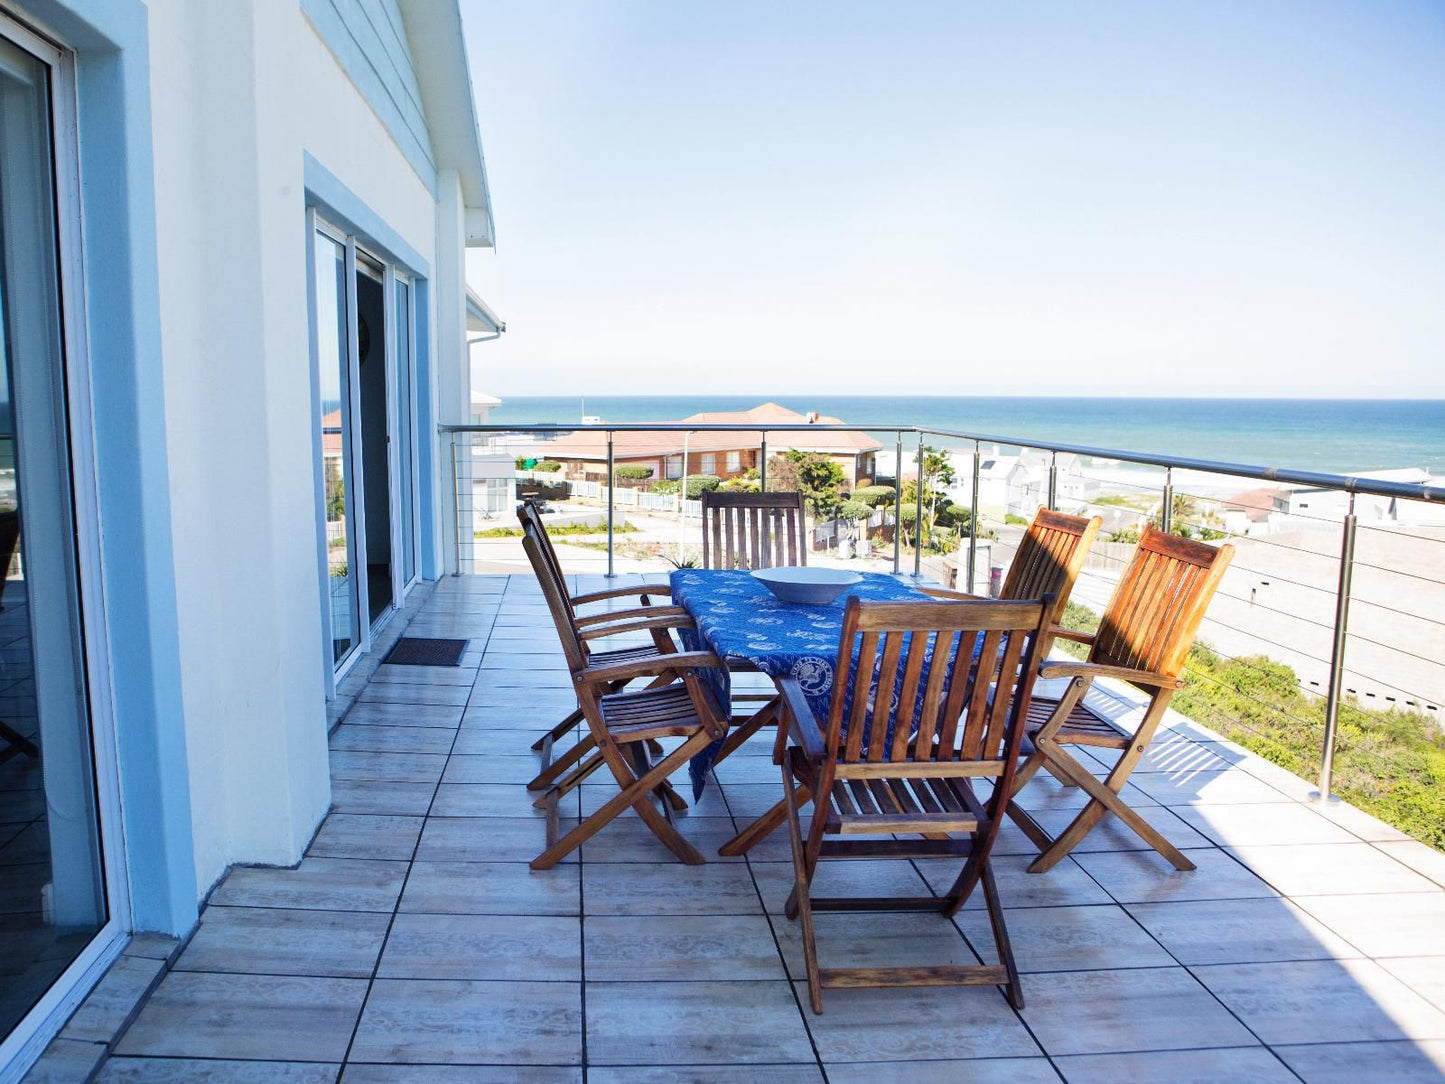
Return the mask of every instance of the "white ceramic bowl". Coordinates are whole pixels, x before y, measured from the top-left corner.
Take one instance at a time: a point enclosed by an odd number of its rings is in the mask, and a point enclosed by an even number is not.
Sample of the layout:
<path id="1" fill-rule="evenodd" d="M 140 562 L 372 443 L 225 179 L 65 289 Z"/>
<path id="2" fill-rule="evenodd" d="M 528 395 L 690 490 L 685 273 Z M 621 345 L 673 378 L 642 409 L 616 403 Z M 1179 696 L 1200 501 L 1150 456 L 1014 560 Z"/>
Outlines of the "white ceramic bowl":
<path id="1" fill-rule="evenodd" d="M 828 605 L 849 587 L 860 582 L 862 578 L 859 574 L 841 570 L 800 566 L 783 566 L 753 571 L 752 575 L 766 586 L 782 602 L 815 605 Z"/>

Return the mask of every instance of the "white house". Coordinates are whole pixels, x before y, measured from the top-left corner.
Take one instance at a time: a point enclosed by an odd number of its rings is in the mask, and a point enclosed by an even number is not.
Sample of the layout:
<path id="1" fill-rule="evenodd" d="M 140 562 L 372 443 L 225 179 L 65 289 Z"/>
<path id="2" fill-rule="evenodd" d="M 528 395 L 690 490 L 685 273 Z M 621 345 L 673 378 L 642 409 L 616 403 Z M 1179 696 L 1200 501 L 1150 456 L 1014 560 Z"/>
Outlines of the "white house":
<path id="1" fill-rule="evenodd" d="M 0 544 L 8 549 L 0 612 L 10 693 L 0 735 L 0 766 L 10 818 L 27 817 L 23 852 L 5 853 L 7 911 L 0 919 L 0 1080 L 20 1073 L 133 931 L 187 934 L 202 898 L 233 863 L 294 864 L 329 807 L 328 700 L 359 680 L 396 615 L 456 562 L 455 534 L 444 527 L 452 491 L 437 425 L 469 419 L 468 329 L 496 317 L 465 289 L 465 248 L 492 245 L 493 222 L 458 8 L 451 0 L 0 0 L 0 280 L 6 324 L 0 343 L 8 399 L 1 420 Z"/>

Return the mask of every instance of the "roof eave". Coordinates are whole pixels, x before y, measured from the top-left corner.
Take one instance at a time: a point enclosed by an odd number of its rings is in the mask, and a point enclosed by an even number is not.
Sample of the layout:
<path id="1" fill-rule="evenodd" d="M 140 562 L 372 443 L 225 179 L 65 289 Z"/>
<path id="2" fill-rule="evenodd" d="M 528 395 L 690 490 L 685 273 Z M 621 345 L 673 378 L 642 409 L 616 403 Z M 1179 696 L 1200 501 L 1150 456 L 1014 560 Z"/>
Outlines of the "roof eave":
<path id="1" fill-rule="evenodd" d="M 427 0 L 398 0 L 413 55 L 427 59 L 416 72 L 438 168 L 455 170 L 459 177 L 465 212 L 464 230 L 466 247 L 495 247 L 495 228 L 459 4 Z"/>

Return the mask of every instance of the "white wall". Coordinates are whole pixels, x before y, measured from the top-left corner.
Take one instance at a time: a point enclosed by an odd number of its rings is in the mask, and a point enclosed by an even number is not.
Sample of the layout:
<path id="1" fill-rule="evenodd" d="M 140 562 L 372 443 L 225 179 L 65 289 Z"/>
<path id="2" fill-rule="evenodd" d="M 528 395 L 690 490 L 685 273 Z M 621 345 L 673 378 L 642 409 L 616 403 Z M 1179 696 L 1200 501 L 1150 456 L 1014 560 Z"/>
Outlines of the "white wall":
<path id="1" fill-rule="evenodd" d="M 161 307 L 181 650 L 198 892 L 202 892 L 233 862 L 296 862 L 329 805 L 320 588 L 316 549 L 303 162 L 307 150 L 436 267 L 436 213 L 432 195 L 294 4 L 247 0 L 215 4 L 154 0 L 149 7 Z"/>

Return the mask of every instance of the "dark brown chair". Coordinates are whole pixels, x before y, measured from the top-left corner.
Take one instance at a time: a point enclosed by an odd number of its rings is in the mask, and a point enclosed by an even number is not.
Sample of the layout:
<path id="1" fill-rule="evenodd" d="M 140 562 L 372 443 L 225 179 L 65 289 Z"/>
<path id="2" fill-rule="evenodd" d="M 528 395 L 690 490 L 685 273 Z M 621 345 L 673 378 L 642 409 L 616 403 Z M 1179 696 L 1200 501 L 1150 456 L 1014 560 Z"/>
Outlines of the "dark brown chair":
<path id="1" fill-rule="evenodd" d="M 1095 635 L 1054 628 L 1056 637 L 1089 645 L 1088 661 L 1045 663 L 1041 677 L 1071 679 L 1062 698 L 1033 698 L 1025 743 L 1026 758 L 1014 781 L 1014 796 L 1043 767 L 1067 784 L 1083 787 L 1091 800 L 1057 838 L 1051 836 L 1016 802 L 1010 804 L 1009 814 L 1042 852 L 1029 868 L 1030 872 L 1047 872 L 1077 845 L 1108 811 L 1113 813 L 1179 870 L 1192 870 L 1196 866 L 1119 796 L 1156 732 L 1174 692 L 1182 686 L 1180 675 L 1206 610 L 1232 558 L 1234 548 L 1228 544 L 1215 547 L 1146 527 L 1131 561 L 1115 589 Z M 1082 703 L 1095 678 L 1117 678 L 1148 692 L 1150 699 L 1138 729 L 1131 733 Z M 1102 782 L 1068 752 L 1069 745 L 1119 751 L 1117 762 Z"/>
<path id="2" fill-rule="evenodd" d="M 559 635 L 595 753 L 591 765 L 551 788 L 536 804 L 547 810 L 547 847 L 531 863 L 532 869 L 548 869 L 631 806 L 667 849 L 687 864 L 704 864 L 704 857 L 680 835 L 672 821 L 673 809 L 682 804 L 668 784 L 668 777 L 709 745 L 725 737 L 726 723 L 696 672 L 698 668 L 719 667 L 722 663 L 710 652 L 680 652 L 624 661 L 597 662 L 586 648 L 593 631 L 576 629 L 566 597 L 539 567 L 538 578 Z M 620 792 L 559 839 L 558 799 L 592 770 L 604 765 L 612 771 Z M 523 546 L 535 568 L 544 560 L 535 531 L 524 531 Z M 652 628 L 681 627 L 691 623 L 686 617 L 662 616 L 635 622 Z M 654 765 L 648 748 L 664 738 L 684 740 Z M 670 679 L 636 692 L 618 691 L 636 678 Z"/>
<path id="3" fill-rule="evenodd" d="M 577 630 L 588 629 L 593 633 L 585 642 L 589 664 L 600 665 L 646 660 L 678 650 L 665 625 L 633 624 L 638 621 L 686 615 L 682 608 L 652 604 L 652 596 L 670 596 L 669 584 L 641 585 L 573 596 L 569 595 L 562 567 L 537 508 L 529 501 L 518 507 L 518 517 L 525 535 L 531 531 L 537 544 L 539 557 L 532 565 L 540 583 L 549 579 L 560 596 L 570 624 Z M 531 748 L 542 755 L 542 771 L 527 785 L 530 790 L 545 790 L 593 749 L 590 741 L 585 738 L 560 758 L 552 759 L 552 746 L 584 720 L 580 705 L 535 742 Z M 649 634 L 652 644 L 593 651 L 590 639 L 644 631 Z M 636 596 L 642 606 L 581 615 L 578 608 Z M 656 680 L 662 684 L 673 679 L 664 671 Z"/>
<path id="4" fill-rule="evenodd" d="M 1002 984 L 1012 1005 L 1021 1009 L 1023 999 L 989 859 L 1014 780 L 1041 639 L 1045 637 L 1053 601 L 864 603 L 855 598 L 848 603 L 839 649 L 831 710 L 823 727 L 816 721 L 800 686 L 789 678 L 781 681 L 791 741 L 783 756 L 782 772 L 795 879 L 785 913 L 800 920 L 812 1008 L 821 1014 L 823 988 Z M 999 957 L 996 965 L 822 969 L 818 966 L 813 911 L 932 911 L 952 917 L 981 883 Z M 887 898 L 812 898 L 811 885 L 820 859 L 949 858 L 963 859 L 961 872 L 943 897 Z M 799 813 L 798 788 L 816 795 L 810 827 L 805 834 Z M 992 787 L 983 797 L 974 788 L 984 780 Z"/>
<path id="5" fill-rule="evenodd" d="M 754 570 L 773 567 L 807 565 L 806 524 L 802 494 L 797 492 L 771 492 L 755 493 L 712 491 L 702 493 L 703 568 Z"/>

